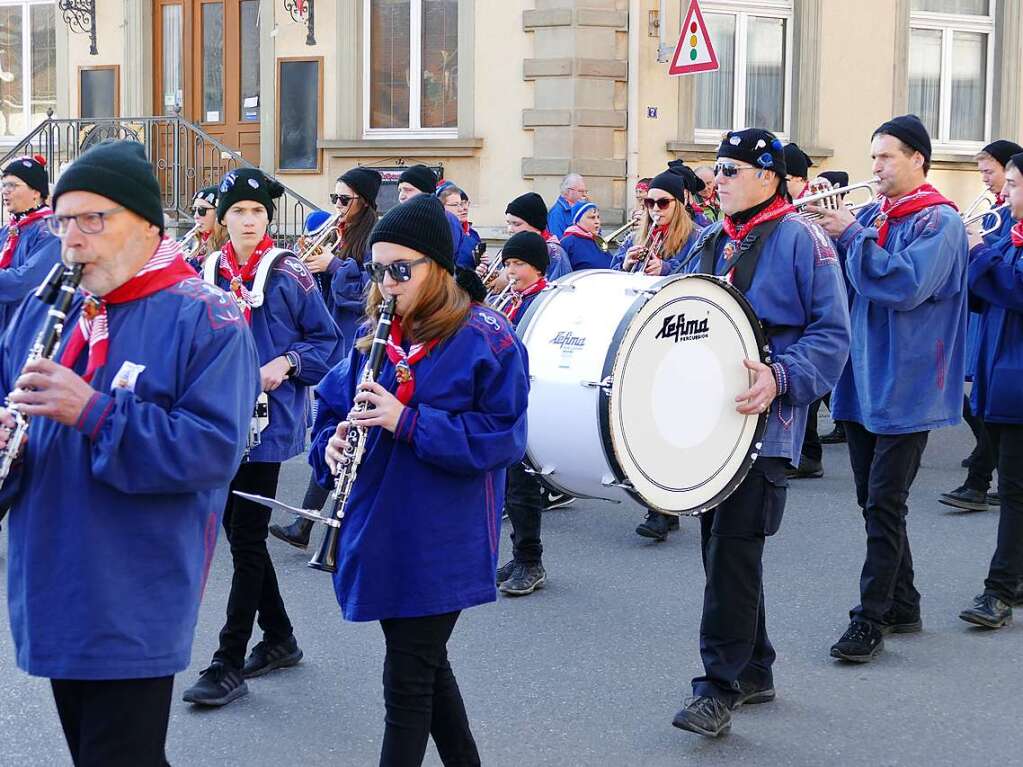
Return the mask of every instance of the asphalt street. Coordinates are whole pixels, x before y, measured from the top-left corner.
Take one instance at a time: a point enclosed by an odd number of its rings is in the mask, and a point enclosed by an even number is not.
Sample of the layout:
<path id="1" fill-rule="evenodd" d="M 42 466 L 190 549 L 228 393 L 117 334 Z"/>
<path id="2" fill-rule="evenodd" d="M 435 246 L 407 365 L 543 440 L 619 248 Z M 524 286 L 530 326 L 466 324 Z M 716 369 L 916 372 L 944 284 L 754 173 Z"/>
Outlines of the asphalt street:
<path id="1" fill-rule="evenodd" d="M 543 516 L 547 588 L 531 596 L 474 608 L 462 616 L 449 648 L 484 764 L 512 767 L 598 765 L 926 765 L 1023 764 L 1023 749 L 1017 736 L 1023 712 L 1023 625 L 989 633 L 967 626 L 956 615 L 981 588 L 996 536 L 997 512 L 958 513 L 936 502 L 937 494 L 959 485 L 964 473 L 958 463 L 970 449 L 970 432 L 962 426 L 932 434 L 910 501 L 910 534 L 923 610 L 923 633 L 889 638 L 885 654 L 868 666 L 843 665 L 829 658 L 828 649 L 846 627 L 848 609 L 855 604 L 865 542 L 862 521 L 854 497 L 845 446 L 826 446 L 824 479 L 793 481 L 781 532 L 768 542 L 765 560 L 768 628 L 777 651 L 775 703 L 742 708 L 734 715 L 731 735 L 712 741 L 672 728 L 670 721 L 700 666 L 698 632 L 703 581 L 697 521 L 688 518 L 666 544 L 653 544 L 633 534 L 641 510 L 586 500 Z M 376 765 L 383 722 L 381 683 L 383 640 L 378 625 L 342 623 L 327 575 L 305 568 L 308 556 L 273 539 L 271 549 L 305 660 L 298 667 L 249 681 L 250 695 L 220 710 L 200 710 L 180 702 L 180 695 L 208 662 L 222 621 L 230 578 L 230 554 L 222 536 L 199 618 L 191 668 L 176 679 L 167 753 L 174 766 Z M 0 766 L 70 764 L 46 680 L 31 678 L 15 668 L 5 609 L 0 630 Z M 309 474 L 300 458 L 283 471 L 281 497 L 299 503 Z M 0 560 L 6 568 L 6 534 L 0 538 Z M 426 764 L 440 764 L 431 745 Z M 510 548 L 504 531 L 501 562 Z"/>

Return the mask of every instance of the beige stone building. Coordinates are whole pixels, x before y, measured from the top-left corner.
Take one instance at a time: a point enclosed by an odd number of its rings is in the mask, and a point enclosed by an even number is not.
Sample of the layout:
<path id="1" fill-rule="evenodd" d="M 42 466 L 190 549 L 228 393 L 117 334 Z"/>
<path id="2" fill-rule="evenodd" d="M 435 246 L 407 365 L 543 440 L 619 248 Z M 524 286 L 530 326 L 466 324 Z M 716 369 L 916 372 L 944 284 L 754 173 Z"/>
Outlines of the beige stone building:
<path id="1" fill-rule="evenodd" d="M 1023 0 L 704 0 L 700 3 L 722 67 L 715 73 L 670 78 L 667 61 L 690 0 L 56 0 L 0 0 L 0 155 L 12 149 L 52 110 L 56 119 L 75 118 L 74 137 L 87 136 L 90 120 L 179 114 L 200 132 L 278 176 L 301 196 L 324 206 L 335 177 L 355 163 L 391 168 L 418 162 L 440 167 L 472 197 L 474 223 L 488 236 L 499 232 L 507 200 L 531 188 L 552 202 L 564 173 L 581 172 L 607 223 L 621 220 L 635 178 L 654 174 L 675 156 L 694 164 L 711 160 L 721 131 L 757 123 L 799 143 L 825 169 L 846 169 L 854 180 L 869 177 L 869 133 L 892 114 L 916 111 L 932 129 L 935 143 L 932 181 L 949 196 L 966 203 L 981 190 L 972 157 L 993 137 L 1023 138 Z"/>

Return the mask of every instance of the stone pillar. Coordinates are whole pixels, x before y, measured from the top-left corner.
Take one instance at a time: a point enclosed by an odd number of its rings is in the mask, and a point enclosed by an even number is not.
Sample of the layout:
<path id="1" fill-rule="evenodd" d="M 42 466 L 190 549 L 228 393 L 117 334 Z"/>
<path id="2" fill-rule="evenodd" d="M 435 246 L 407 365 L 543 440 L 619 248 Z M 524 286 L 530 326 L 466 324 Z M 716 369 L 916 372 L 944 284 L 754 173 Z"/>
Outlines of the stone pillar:
<path id="1" fill-rule="evenodd" d="M 536 9 L 523 12 L 524 29 L 534 35 L 534 57 L 523 61 L 523 79 L 534 82 L 534 108 L 523 110 L 523 127 L 534 132 L 533 155 L 522 159 L 522 176 L 534 180 L 534 188 L 550 203 L 557 197 L 560 180 L 570 171 L 584 175 L 592 199 L 601 207 L 603 223 L 613 225 L 623 220 L 626 202 L 626 141 L 627 15 L 623 0 L 536 0 Z"/>
<path id="2" fill-rule="evenodd" d="M 125 19 L 123 27 L 124 43 L 124 59 L 121 69 L 121 116 L 129 117 L 144 116 L 157 113 L 153 103 L 153 64 L 152 60 L 153 44 L 153 28 L 152 3 L 140 3 L 133 0 L 124 0 L 123 6 Z"/>

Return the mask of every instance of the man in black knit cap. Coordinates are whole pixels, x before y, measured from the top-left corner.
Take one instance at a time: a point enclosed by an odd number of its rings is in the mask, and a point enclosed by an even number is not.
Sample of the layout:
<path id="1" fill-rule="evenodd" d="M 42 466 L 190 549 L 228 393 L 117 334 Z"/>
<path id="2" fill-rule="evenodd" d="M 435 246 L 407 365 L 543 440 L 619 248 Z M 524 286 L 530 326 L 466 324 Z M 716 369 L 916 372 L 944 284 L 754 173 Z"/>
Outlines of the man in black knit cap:
<path id="1" fill-rule="evenodd" d="M 434 171 L 426 165 L 418 164 L 409 167 L 400 174 L 398 182 L 398 203 L 403 203 L 421 194 L 436 195 L 438 180 Z M 445 209 L 445 214 L 451 229 L 453 248 L 453 256 L 457 265 L 466 269 L 476 269 L 475 258 L 471 241 L 465 235 L 462 226 L 457 217 Z"/>
<path id="2" fill-rule="evenodd" d="M 789 199 L 794 201 L 807 194 L 809 183 L 809 169 L 815 165 L 812 160 L 796 143 L 788 143 L 784 148 L 787 177 L 786 185 Z"/>

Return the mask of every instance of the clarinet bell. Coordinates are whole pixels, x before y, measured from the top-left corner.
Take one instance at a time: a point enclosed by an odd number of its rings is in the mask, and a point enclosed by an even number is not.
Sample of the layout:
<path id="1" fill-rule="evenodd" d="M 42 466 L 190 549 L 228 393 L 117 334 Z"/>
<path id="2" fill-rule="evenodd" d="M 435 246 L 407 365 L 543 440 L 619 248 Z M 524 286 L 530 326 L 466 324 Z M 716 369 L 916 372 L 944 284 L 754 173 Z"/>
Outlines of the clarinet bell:
<path id="1" fill-rule="evenodd" d="M 310 568 L 333 574 L 337 572 L 337 553 L 340 531 L 340 527 L 329 526 L 322 537 L 320 546 L 317 551 L 307 564 Z"/>

